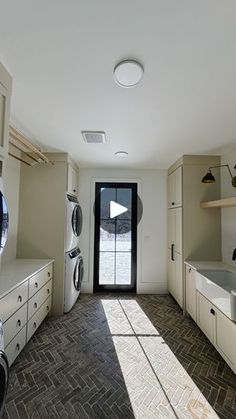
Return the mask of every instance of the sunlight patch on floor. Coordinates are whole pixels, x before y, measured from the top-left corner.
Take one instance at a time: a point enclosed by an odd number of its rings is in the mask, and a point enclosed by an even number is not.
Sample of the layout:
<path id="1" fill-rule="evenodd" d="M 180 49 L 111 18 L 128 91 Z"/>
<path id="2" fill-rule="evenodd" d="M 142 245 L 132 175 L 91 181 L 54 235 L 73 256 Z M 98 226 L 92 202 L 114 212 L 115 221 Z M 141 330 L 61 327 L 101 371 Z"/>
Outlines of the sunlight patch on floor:
<path id="1" fill-rule="evenodd" d="M 136 300 L 121 299 L 101 300 L 108 324 L 113 340 L 119 362 L 135 417 L 136 419 L 173 418 L 215 419 L 219 417 L 212 408 L 164 340 L 139 305 Z"/>

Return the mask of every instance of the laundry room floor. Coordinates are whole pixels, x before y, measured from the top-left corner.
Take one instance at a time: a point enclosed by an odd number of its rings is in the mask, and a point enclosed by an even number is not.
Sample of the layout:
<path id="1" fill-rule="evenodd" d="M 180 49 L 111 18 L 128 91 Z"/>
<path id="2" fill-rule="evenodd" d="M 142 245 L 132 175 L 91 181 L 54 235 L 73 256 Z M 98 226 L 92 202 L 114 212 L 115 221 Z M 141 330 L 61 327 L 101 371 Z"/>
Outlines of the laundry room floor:
<path id="1" fill-rule="evenodd" d="M 38 330 L 11 368 L 10 382 L 4 419 L 47 418 L 102 418 L 127 418 L 215 418 L 234 419 L 236 415 L 236 377 L 218 353 L 190 318 L 184 318 L 178 306 L 170 296 L 140 296 L 82 295 L 72 311 L 63 317 L 47 319 Z"/>

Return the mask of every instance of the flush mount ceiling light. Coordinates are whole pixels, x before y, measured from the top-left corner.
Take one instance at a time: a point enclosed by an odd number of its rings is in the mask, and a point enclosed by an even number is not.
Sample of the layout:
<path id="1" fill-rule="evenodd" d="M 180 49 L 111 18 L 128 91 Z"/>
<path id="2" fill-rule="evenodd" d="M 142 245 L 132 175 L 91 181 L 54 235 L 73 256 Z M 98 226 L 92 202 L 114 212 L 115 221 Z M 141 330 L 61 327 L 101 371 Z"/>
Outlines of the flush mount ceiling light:
<path id="1" fill-rule="evenodd" d="M 124 151 L 119 151 L 115 153 L 115 157 L 120 158 L 126 158 L 128 155 L 128 153 Z"/>
<path id="2" fill-rule="evenodd" d="M 143 76 L 144 72 L 144 69 L 140 63 L 134 60 L 125 60 L 117 64 L 114 70 L 114 78 L 117 84 L 122 87 L 127 88 L 133 87 L 137 85 L 141 80 Z"/>
<path id="3" fill-rule="evenodd" d="M 224 165 L 219 165 L 211 167 L 209 167 L 209 170 L 205 176 L 203 177 L 201 182 L 204 183 L 215 183 L 215 178 L 212 173 L 211 170 L 212 169 L 218 168 L 225 167 L 228 169 L 231 179 L 231 183 L 233 187 L 236 187 L 236 176 L 233 176 L 229 166 L 228 164 Z M 234 169 L 236 169 L 236 165 L 235 164 Z"/>

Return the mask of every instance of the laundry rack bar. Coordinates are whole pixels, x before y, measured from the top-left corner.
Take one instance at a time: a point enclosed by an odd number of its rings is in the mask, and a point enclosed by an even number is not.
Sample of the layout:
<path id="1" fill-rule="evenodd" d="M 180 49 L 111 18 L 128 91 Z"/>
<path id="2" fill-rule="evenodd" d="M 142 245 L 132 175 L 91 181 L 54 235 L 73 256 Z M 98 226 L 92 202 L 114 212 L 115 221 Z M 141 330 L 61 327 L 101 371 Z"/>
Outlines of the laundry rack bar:
<path id="1" fill-rule="evenodd" d="M 8 153 L 10 155 L 18 160 L 19 160 L 28 165 L 31 166 L 37 163 L 41 163 L 54 164 L 53 162 L 49 160 L 46 156 L 39 148 L 32 144 L 30 140 L 29 140 L 21 133 L 15 128 L 12 126 L 10 126 L 9 129 L 10 140 L 10 144 L 24 154 L 33 161 L 29 162 L 12 153 Z"/>

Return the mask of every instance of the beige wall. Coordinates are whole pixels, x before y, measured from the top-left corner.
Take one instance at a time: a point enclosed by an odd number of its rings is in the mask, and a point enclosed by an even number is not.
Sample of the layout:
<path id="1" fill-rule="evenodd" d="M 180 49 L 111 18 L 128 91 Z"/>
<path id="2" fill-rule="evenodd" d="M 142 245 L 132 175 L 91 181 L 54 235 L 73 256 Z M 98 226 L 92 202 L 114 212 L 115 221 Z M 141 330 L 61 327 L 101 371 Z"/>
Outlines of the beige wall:
<path id="1" fill-rule="evenodd" d="M 236 266 L 236 262 L 232 261 L 232 254 L 235 247 L 236 249 L 236 207 L 232 208 L 225 208 L 221 210 L 222 212 L 222 257 L 224 262 L 231 264 Z M 222 198 L 236 196 L 236 189 L 232 186 L 229 174 L 226 168 L 221 168 L 221 194 Z M 233 168 L 236 163 L 236 146 L 222 156 L 221 163 L 224 164 L 229 164 L 233 174 L 233 176 L 236 175 L 236 170 Z"/>
<path id="2" fill-rule="evenodd" d="M 19 200 L 20 174 L 20 164 L 15 158 L 9 157 L 7 161 L 4 176 L 4 188 L 9 210 L 9 231 L 7 243 L 2 255 L 2 264 L 6 263 L 16 258 L 17 238 L 18 222 Z"/>
<path id="3" fill-rule="evenodd" d="M 130 170 L 98 169 L 80 169 L 79 190 L 79 199 L 83 212 L 83 226 L 82 233 L 80 237 L 80 246 L 82 254 L 84 258 L 85 272 L 82 291 L 87 292 L 93 292 L 93 260 L 94 238 L 94 218 L 93 214 L 94 196 L 95 189 L 94 184 L 95 181 L 129 181 L 138 182 L 138 191 L 143 203 L 143 217 L 138 227 L 137 270 L 137 293 L 167 293 L 166 253 L 167 245 L 167 199 L 166 195 L 167 183 L 167 171 L 163 170 Z"/>

